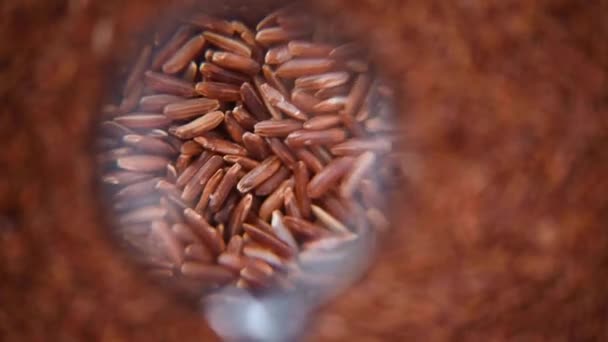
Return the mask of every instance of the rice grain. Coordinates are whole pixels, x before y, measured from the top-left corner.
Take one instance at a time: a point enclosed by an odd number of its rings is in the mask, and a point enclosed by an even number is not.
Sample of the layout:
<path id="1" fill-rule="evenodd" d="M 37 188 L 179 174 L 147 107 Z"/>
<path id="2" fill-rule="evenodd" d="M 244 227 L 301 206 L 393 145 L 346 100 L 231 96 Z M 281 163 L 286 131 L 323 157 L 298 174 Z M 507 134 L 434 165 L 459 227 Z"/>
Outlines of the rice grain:
<path id="1" fill-rule="evenodd" d="M 186 100 L 172 103 L 165 106 L 163 110 L 164 115 L 173 120 L 178 120 L 189 119 L 215 111 L 220 107 L 219 101 L 214 99 L 200 98 Z"/>
<path id="2" fill-rule="evenodd" d="M 149 155 L 133 155 L 131 156 L 127 156 L 119 157 L 116 162 L 118 167 L 124 170 L 138 172 L 152 172 L 164 170 L 166 166 L 170 161 L 165 157 Z"/>
<path id="3" fill-rule="evenodd" d="M 252 53 L 251 48 L 246 45 L 242 42 L 235 39 L 230 38 L 223 35 L 212 32 L 207 31 L 203 32 L 203 36 L 209 43 L 229 52 L 241 55 L 247 57 L 251 57 Z"/>
<path id="4" fill-rule="evenodd" d="M 185 68 L 202 49 L 205 44 L 205 39 L 202 35 L 198 35 L 191 38 L 174 53 L 162 66 L 162 71 L 167 74 L 173 74 L 177 73 Z"/>

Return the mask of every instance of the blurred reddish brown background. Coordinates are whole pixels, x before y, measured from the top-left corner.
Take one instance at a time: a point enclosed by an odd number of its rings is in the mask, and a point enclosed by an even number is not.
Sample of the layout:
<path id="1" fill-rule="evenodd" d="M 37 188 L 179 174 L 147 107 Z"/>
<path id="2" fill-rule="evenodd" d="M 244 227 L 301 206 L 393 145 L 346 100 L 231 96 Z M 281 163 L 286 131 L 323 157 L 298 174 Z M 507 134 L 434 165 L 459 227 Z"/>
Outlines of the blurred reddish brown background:
<path id="1" fill-rule="evenodd" d="M 323 309 L 310 331 L 310 340 L 394 340 L 606 340 L 608 238 L 605 231 L 608 208 L 608 139 L 607 92 L 608 40 L 607 3 L 567 1 L 411 1 L 331 0 L 318 2 L 320 14 L 342 14 L 375 52 L 375 58 L 395 81 L 400 95 L 401 122 L 407 134 L 408 178 L 403 198 L 398 199 L 394 227 L 366 279 Z M 107 223 L 100 209 L 90 148 L 95 115 L 113 67 L 132 33 L 155 21 L 170 1 L 3 1 L 0 5 L 0 190 L 0 336 L 7 341 L 70 341 L 93 340 L 122 341 L 178 341 L 211 339 L 213 335 L 199 315 L 157 288 L 150 287 L 112 244 L 103 230 Z M 262 6 L 264 2 L 248 2 L 248 6 Z"/>

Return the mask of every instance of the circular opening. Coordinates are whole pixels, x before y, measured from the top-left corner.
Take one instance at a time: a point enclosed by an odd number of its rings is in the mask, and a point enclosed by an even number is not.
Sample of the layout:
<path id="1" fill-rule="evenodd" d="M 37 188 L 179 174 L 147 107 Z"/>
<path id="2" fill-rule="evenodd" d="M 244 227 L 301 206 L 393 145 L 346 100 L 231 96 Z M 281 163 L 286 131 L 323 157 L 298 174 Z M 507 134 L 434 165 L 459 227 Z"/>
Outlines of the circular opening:
<path id="1" fill-rule="evenodd" d="M 253 4 L 236 2 L 186 11 L 149 33 L 109 94 L 110 101 L 102 108 L 97 144 L 99 166 L 106 202 L 115 221 L 112 233 L 146 274 L 193 300 L 205 302 L 212 325 L 224 335 L 268 337 L 272 327 L 292 333 L 302 327 L 290 322 L 296 310 L 302 317 L 322 301 L 344 288 L 360 275 L 370 261 L 377 234 L 388 228 L 387 205 L 390 193 L 399 188 L 400 166 L 394 147 L 398 136 L 393 116 L 393 93 L 360 43 L 346 39 L 339 23 L 318 20 L 305 5 L 271 1 Z M 242 329 L 223 328 L 225 321 L 242 320 Z"/>

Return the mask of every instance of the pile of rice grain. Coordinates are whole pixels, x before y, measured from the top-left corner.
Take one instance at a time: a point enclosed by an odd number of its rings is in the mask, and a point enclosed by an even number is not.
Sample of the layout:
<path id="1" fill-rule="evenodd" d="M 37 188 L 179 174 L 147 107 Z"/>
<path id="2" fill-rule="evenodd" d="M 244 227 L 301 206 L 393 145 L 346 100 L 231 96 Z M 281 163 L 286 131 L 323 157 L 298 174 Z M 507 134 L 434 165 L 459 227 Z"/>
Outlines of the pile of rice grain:
<path id="1" fill-rule="evenodd" d="M 385 195 L 398 186 L 402 169 L 393 142 L 400 137 L 391 120 L 392 93 L 385 83 L 378 79 L 362 48 L 355 43 L 340 41 L 336 33 L 326 26 L 317 25 L 310 15 L 298 8 L 288 7 L 269 14 L 252 30 L 241 22 L 224 20 L 197 13 L 184 20 L 167 40 L 144 46 L 126 78 L 121 100 L 103 107 L 98 159 L 113 210 L 119 222 L 116 233 L 123 245 L 131 251 L 149 274 L 162 279 L 190 293 L 199 293 L 230 284 L 254 291 L 271 288 L 294 289 L 302 282 L 331 281 L 331 272 L 320 275 L 308 267 L 329 258 L 341 257 L 338 252 L 356 241 L 387 227 Z"/>

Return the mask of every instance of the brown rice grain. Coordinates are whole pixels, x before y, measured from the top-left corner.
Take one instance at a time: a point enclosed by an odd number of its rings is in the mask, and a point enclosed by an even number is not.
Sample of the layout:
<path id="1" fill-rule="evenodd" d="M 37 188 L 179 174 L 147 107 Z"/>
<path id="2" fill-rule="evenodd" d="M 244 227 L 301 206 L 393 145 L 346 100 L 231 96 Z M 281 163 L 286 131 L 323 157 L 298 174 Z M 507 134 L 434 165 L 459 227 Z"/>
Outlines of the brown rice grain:
<path id="1" fill-rule="evenodd" d="M 228 231 L 228 236 L 231 237 L 236 236 L 241 233 L 243 224 L 251 208 L 253 198 L 251 194 L 247 194 L 242 198 L 236 206 L 230 217 L 227 227 Z"/>
<path id="2" fill-rule="evenodd" d="M 103 136 L 107 136 L 113 138 L 120 138 L 127 134 L 133 134 L 134 131 L 115 121 L 103 121 L 100 125 L 100 130 Z"/>
<path id="3" fill-rule="evenodd" d="M 301 215 L 306 218 L 310 218 L 311 214 L 311 202 L 310 198 L 308 194 L 309 174 L 307 169 L 303 161 L 298 161 L 294 170 L 294 176 L 295 192 L 296 200 L 300 210 Z"/>
<path id="4" fill-rule="evenodd" d="M 151 66 L 153 70 L 158 70 L 173 54 L 192 36 L 193 30 L 191 26 L 185 25 L 181 25 L 175 32 L 172 36 L 156 54 L 152 62 Z"/>
<path id="5" fill-rule="evenodd" d="M 240 37 L 244 42 L 246 44 L 251 47 L 252 47 L 256 46 L 255 37 L 255 35 L 252 30 L 247 27 L 243 22 L 237 21 L 236 20 L 231 22 L 231 24 L 234 30 Z"/>
<path id="6" fill-rule="evenodd" d="M 319 99 L 305 91 L 301 89 L 294 89 L 291 94 L 291 99 L 295 106 L 302 109 L 305 112 L 310 113 L 314 113 L 314 108 L 320 101 Z"/>
<path id="7" fill-rule="evenodd" d="M 285 216 L 283 219 L 284 223 L 289 229 L 292 232 L 297 236 L 306 239 L 319 239 L 327 234 L 326 230 L 311 222 L 307 220 L 295 217 Z"/>
<path id="8" fill-rule="evenodd" d="M 314 109 L 316 113 L 320 113 L 335 112 L 342 110 L 346 104 L 347 98 L 343 96 L 335 96 L 322 101 L 315 106 Z"/>
<path id="9" fill-rule="evenodd" d="M 209 98 L 228 102 L 237 101 L 241 99 L 240 91 L 238 87 L 232 84 L 216 82 L 207 81 L 198 82 L 195 86 L 195 91 L 200 94 Z"/>
<path id="10" fill-rule="evenodd" d="M 286 44 L 273 47 L 269 48 L 265 56 L 265 63 L 271 65 L 281 64 L 291 59 L 292 57 Z"/>
<path id="11" fill-rule="evenodd" d="M 214 261 L 213 255 L 211 253 L 204 245 L 200 244 L 189 244 L 184 250 L 184 255 L 187 260 L 196 262 L 205 263 L 210 263 Z"/>
<path id="12" fill-rule="evenodd" d="M 218 185 L 214 193 L 210 196 L 209 207 L 214 213 L 220 210 L 222 205 L 227 198 L 230 192 L 238 182 L 238 174 L 241 170 L 241 166 L 239 164 L 235 164 L 230 167 Z"/>
<path id="13" fill-rule="evenodd" d="M 150 179 L 153 175 L 146 173 L 135 172 L 127 171 L 117 170 L 104 174 L 102 177 L 102 181 L 107 184 L 123 186 Z"/>
<path id="14" fill-rule="evenodd" d="M 167 164 L 167 171 L 165 175 L 165 179 L 166 177 L 168 181 L 174 183 L 177 179 L 177 170 L 173 164 Z"/>
<path id="15" fill-rule="evenodd" d="M 308 116 L 298 108 L 290 102 L 286 100 L 284 100 L 275 104 L 275 107 L 283 112 L 289 116 L 298 120 L 304 121 L 308 120 Z"/>
<path id="16" fill-rule="evenodd" d="M 333 157 L 331 153 L 324 147 L 320 145 L 313 145 L 315 146 L 310 146 L 308 147 L 311 152 L 321 161 L 325 164 L 327 164 L 333 160 Z"/>
<path id="17" fill-rule="evenodd" d="M 302 130 L 295 131 L 289 134 L 285 140 L 288 146 L 294 148 L 298 148 L 306 146 L 323 145 L 334 145 L 345 141 L 347 137 L 347 133 L 342 128 L 330 128 L 330 129 L 314 131 Z"/>
<path id="18" fill-rule="evenodd" d="M 184 257 L 184 255 L 182 247 L 171 231 L 169 227 L 166 222 L 162 221 L 154 221 L 151 225 L 152 232 L 160 238 L 166 249 L 166 253 L 174 264 L 182 264 Z"/>
<path id="19" fill-rule="evenodd" d="M 350 74 L 346 72 L 330 72 L 316 75 L 299 77 L 295 80 L 295 84 L 296 88 L 305 89 L 311 89 L 316 90 L 326 88 L 336 87 L 342 85 L 346 83 L 350 80 Z"/>
<path id="20" fill-rule="evenodd" d="M 187 202 L 191 202 L 201 193 L 203 189 L 203 185 L 224 165 L 222 158 L 216 155 L 211 157 L 201 168 L 196 172 L 185 186 L 181 196 L 181 199 Z"/>
<path id="21" fill-rule="evenodd" d="M 259 76 L 255 76 L 253 80 L 257 91 L 261 96 L 261 99 L 265 107 L 265 108 L 273 119 L 282 119 L 282 115 L 281 114 L 272 104 L 262 91 L 261 86 L 265 83 L 263 79 Z"/>
<path id="22" fill-rule="evenodd" d="M 189 141 L 184 142 L 180 148 L 180 153 L 183 155 L 193 156 L 197 156 L 201 154 L 204 150 L 201 145 L 197 143 L 192 140 L 187 140 Z"/>
<path id="23" fill-rule="evenodd" d="M 120 216 L 119 221 L 121 224 L 126 225 L 138 223 L 149 222 L 155 220 L 160 220 L 164 218 L 167 213 L 166 209 L 159 206 L 148 206 L 141 208 L 135 209 L 127 213 Z"/>
<path id="24" fill-rule="evenodd" d="M 190 164 L 178 177 L 176 181 L 176 186 L 181 188 L 187 184 L 191 179 L 198 171 L 199 169 L 203 167 L 212 156 L 210 153 L 205 151 L 197 158 L 197 160 Z"/>
<path id="25" fill-rule="evenodd" d="M 219 210 L 213 215 L 213 219 L 218 225 L 218 230 L 225 241 L 230 236 L 226 235 L 229 233 L 226 227 L 225 223 L 228 223 L 233 213 L 240 198 L 238 192 L 234 191 L 231 191 L 228 197 L 223 204 Z"/>
<path id="26" fill-rule="evenodd" d="M 176 237 L 181 243 L 186 245 L 191 244 L 200 243 L 199 238 L 194 234 L 189 226 L 184 223 L 176 223 L 172 225 L 171 229 L 173 233 Z"/>
<path id="27" fill-rule="evenodd" d="M 370 68 L 369 64 L 367 61 L 360 59 L 354 58 L 348 60 L 344 62 L 344 66 L 349 70 L 356 73 L 361 73 L 368 72 Z"/>
<path id="28" fill-rule="evenodd" d="M 357 158 L 352 168 L 344 178 L 342 183 L 339 189 L 340 195 L 344 198 L 350 198 L 353 194 L 359 185 L 362 179 L 365 175 L 375 164 L 376 159 L 374 154 L 371 152 L 365 152 Z"/>
<path id="29" fill-rule="evenodd" d="M 212 283 L 225 284 L 229 282 L 234 279 L 234 275 L 230 271 L 223 267 L 215 265 L 211 265 L 198 263 L 194 262 L 186 262 L 180 267 L 180 272 L 186 277 Z"/>
<path id="30" fill-rule="evenodd" d="M 332 97 L 341 96 L 347 96 L 349 93 L 351 89 L 351 85 L 348 83 L 339 86 L 320 89 L 314 92 L 314 96 L 318 99 L 320 100 L 324 100 L 328 99 Z"/>
<path id="31" fill-rule="evenodd" d="M 207 80 L 233 84 L 240 85 L 244 82 L 248 81 L 249 77 L 243 74 L 225 69 L 218 66 L 212 63 L 205 62 L 200 65 L 199 69 L 201 73 Z"/>
<path id="32" fill-rule="evenodd" d="M 278 138 L 267 138 L 267 141 L 273 153 L 282 161 L 284 165 L 291 169 L 295 166 L 296 160 L 289 148 Z"/>
<path id="33" fill-rule="evenodd" d="M 343 157 L 334 160 L 327 165 L 324 169 L 313 177 L 308 184 L 307 191 L 308 195 L 313 199 L 320 198 L 331 189 L 333 185 L 343 177 L 353 165 L 354 159 L 350 157 Z"/>
<path id="34" fill-rule="evenodd" d="M 352 223 L 357 221 L 356 217 L 358 217 L 363 212 L 363 208 L 360 213 L 354 208 L 352 204 L 344 202 L 350 202 L 350 200 L 342 201 L 341 202 L 342 198 L 339 198 L 332 193 L 330 193 L 321 198 L 319 205 L 320 206 L 331 215 L 337 219 L 345 223 Z"/>
<path id="35" fill-rule="evenodd" d="M 151 95 L 147 95 L 140 98 L 139 105 L 139 110 L 146 112 L 161 112 L 166 105 L 176 102 L 179 102 L 185 100 L 185 98 L 179 96 L 167 94 L 155 94 Z"/>
<path id="36" fill-rule="evenodd" d="M 252 157 L 257 160 L 263 160 L 267 158 L 271 152 L 265 140 L 258 135 L 250 132 L 245 132 L 242 137 L 243 143 L 244 146 Z"/>
<path id="37" fill-rule="evenodd" d="M 246 281 L 249 285 L 255 288 L 263 288 L 267 287 L 271 285 L 271 279 L 274 273 L 273 269 L 267 264 L 258 260 L 254 260 L 254 262 L 248 263 L 248 265 L 240 271 L 241 279 Z M 262 267 L 260 263 L 265 266 L 267 267 Z"/>
<path id="38" fill-rule="evenodd" d="M 177 159 L 175 163 L 176 170 L 178 171 L 178 174 L 180 174 L 188 167 L 192 160 L 193 155 L 186 155 L 180 154 Z"/>
<path id="39" fill-rule="evenodd" d="M 244 231 L 251 236 L 252 240 L 256 241 L 261 245 L 266 247 L 274 251 L 280 256 L 284 257 L 289 258 L 293 256 L 293 252 L 291 248 L 285 243 L 272 234 L 247 223 L 244 223 L 243 226 Z"/>
<path id="40" fill-rule="evenodd" d="M 242 127 L 247 130 L 253 130 L 254 126 L 257 122 L 257 120 L 241 105 L 235 106 L 232 112 L 234 118 L 238 123 Z"/>
<path id="41" fill-rule="evenodd" d="M 216 51 L 211 49 L 207 49 L 204 54 L 205 61 L 210 62 L 211 62 L 213 55 Z"/>
<path id="42" fill-rule="evenodd" d="M 283 96 L 287 97 L 289 96 L 289 92 L 286 87 L 284 83 L 277 77 L 275 72 L 267 65 L 262 66 L 262 71 L 264 78 L 268 84 L 277 89 Z"/>
<path id="43" fill-rule="evenodd" d="M 219 255 L 225 248 L 225 244 L 218 231 L 211 227 L 207 221 L 200 215 L 190 208 L 186 208 L 184 211 L 184 216 L 186 220 L 191 226 L 193 231 L 210 250 L 214 255 Z"/>
<path id="44" fill-rule="evenodd" d="M 340 124 L 342 121 L 341 117 L 337 115 L 320 115 L 309 119 L 303 124 L 303 128 L 309 130 L 323 130 L 334 127 Z"/>
<path id="45" fill-rule="evenodd" d="M 191 38 L 174 53 L 162 66 L 162 71 L 167 74 L 174 74 L 179 72 L 186 68 L 194 58 L 197 55 L 201 52 L 205 44 L 205 38 L 201 35 L 197 35 Z"/>
<path id="46" fill-rule="evenodd" d="M 227 111 L 224 117 L 224 126 L 228 134 L 232 140 L 238 143 L 243 143 L 242 137 L 245 132 L 244 128 L 240 126 L 234 117 L 233 113 L 231 111 Z"/>
<path id="47" fill-rule="evenodd" d="M 206 137 L 202 136 L 200 137 L 196 137 L 193 139 L 207 150 L 221 154 L 226 154 L 247 156 L 247 150 L 242 146 L 228 141 L 223 139 L 218 138 Z"/>
<path id="48" fill-rule="evenodd" d="M 284 206 L 286 214 L 295 217 L 302 217 L 302 215 L 297 203 L 292 189 L 290 188 L 286 188 L 284 195 Z"/>
<path id="49" fill-rule="evenodd" d="M 225 171 L 222 169 L 218 169 L 210 179 L 203 185 L 203 189 L 200 197 L 198 202 L 195 207 L 195 211 L 198 213 L 203 213 L 206 209 L 208 205 L 210 196 L 216 190 L 224 175 Z"/>
<path id="50" fill-rule="evenodd" d="M 186 81 L 194 83 L 197 79 L 198 73 L 198 66 L 195 61 L 191 61 L 186 67 L 183 72 L 181 78 Z"/>
<path id="51" fill-rule="evenodd" d="M 244 245 L 243 238 L 239 235 L 235 235 L 230 238 L 230 239 L 228 244 L 226 248 L 226 253 L 238 255 L 240 255 L 242 251 Z"/>
<path id="52" fill-rule="evenodd" d="M 297 243 L 295 239 L 291 233 L 285 225 L 283 216 L 279 210 L 275 210 L 272 214 L 271 220 L 270 231 L 273 232 L 276 237 L 285 243 L 295 252 L 297 252 L 299 248 Z"/>
<path id="53" fill-rule="evenodd" d="M 371 85 L 371 77 L 367 74 L 360 74 L 356 79 L 352 87 L 345 104 L 345 109 L 340 114 L 346 127 L 355 135 L 358 136 L 364 135 L 355 118 L 357 112 L 363 103 Z"/>
<path id="54" fill-rule="evenodd" d="M 259 31 L 266 28 L 273 26 L 277 23 L 276 21 L 278 17 L 281 12 L 286 11 L 284 10 L 286 9 L 283 8 L 276 10 L 268 14 L 263 18 L 259 21 L 256 27 L 256 31 Z"/>
<path id="55" fill-rule="evenodd" d="M 114 119 L 117 123 L 129 128 L 153 128 L 162 127 L 166 126 L 170 124 L 170 120 L 166 116 L 161 114 L 143 113 L 133 113 L 128 115 L 115 117 Z"/>
<path id="56" fill-rule="evenodd" d="M 144 84 L 141 82 L 137 82 L 130 93 L 122 99 L 119 106 L 118 113 L 127 113 L 132 111 L 136 108 L 144 90 Z"/>
<path id="57" fill-rule="evenodd" d="M 247 244 L 243 249 L 243 254 L 249 258 L 263 261 L 271 265 L 276 268 L 282 269 L 286 268 L 286 262 L 281 257 L 276 254 L 271 250 L 263 247 L 256 244 Z"/>
<path id="58" fill-rule="evenodd" d="M 164 107 L 163 112 L 167 117 L 173 120 L 177 120 L 190 119 L 219 109 L 220 105 L 219 101 L 215 99 L 199 98 L 191 99 L 178 102 L 174 102 Z"/>
<path id="59" fill-rule="evenodd" d="M 359 56 L 363 53 L 363 48 L 357 43 L 350 42 L 338 46 L 333 49 L 330 53 L 330 57 L 337 59 L 341 59 L 344 60 Z"/>
<path id="60" fill-rule="evenodd" d="M 229 52 L 233 53 L 247 57 L 251 57 L 252 53 L 251 48 L 242 42 L 232 38 L 227 37 L 223 35 L 212 32 L 207 31 L 202 33 L 207 42 Z"/>
<path id="61" fill-rule="evenodd" d="M 189 98 L 197 95 L 197 94 L 194 88 L 194 84 L 174 77 L 148 70 L 144 74 L 144 78 L 146 85 L 157 92 L 170 94 Z"/>
<path id="62" fill-rule="evenodd" d="M 168 180 L 161 179 L 156 183 L 155 188 L 160 193 L 167 196 L 179 197 L 181 193 L 179 189 L 175 186 L 176 185 L 167 181 Z"/>
<path id="63" fill-rule="evenodd" d="M 266 107 L 262 100 L 258 95 L 256 91 L 250 83 L 246 82 L 241 85 L 240 90 L 241 95 L 244 105 L 251 114 L 258 120 L 264 120 L 270 117 Z"/>
<path id="64" fill-rule="evenodd" d="M 274 173 L 271 177 L 266 180 L 257 187 L 254 192 L 256 196 L 265 196 L 270 194 L 277 189 L 279 185 L 291 175 L 290 170 L 284 166 L 281 166 L 278 171 Z"/>
<path id="65" fill-rule="evenodd" d="M 338 156 L 353 155 L 357 155 L 367 151 L 378 153 L 386 153 L 390 151 L 392 147 L 392 143 L 391 142 L 381 138 L 353 138 L 339 144 L 332 146 L 330 150 L 332 154 Z"/>
<path id="66" fill-rule="evenodd" d="M 242 177 L 237 185 L 237 189 L 242 193 L 247 193 L 261 184 L 279 170 L 281 166 L 281 162 L 276 156 L 272 156 L 263 161 L 259 166 L 255 168 L 250 171 L 243 177 Z"/>
<path id="67" fill-rule="evenodd" d="M 319 221 L 324 224 L 325 227 L 334 232 L 339 233 L 350 233 L 347 227 L 341 222 L 331 215 L 326 211 L 320 207 L 315 205 L 311 205 L 312 211 Z"/>
<path id="68" fill-rule="evenodd" d="M 292 59 L 280 65 L 276 71 L 277 76 L 283 78 L 296 78 L 300 77 L 326 73 L 333 69 L 335 62 L 334 60 L 327 58 L 295 58 L 297 59 Z"/>
<path id="69" fill-rule="evenodd" d="M 272 86 L 267 83 L 263 83 L 261 84 L 260 85 L 260 90 L 262 97 L 266 99 L 271 105 L 275 105 L 280 102 L 284 101 L 284 97 L 283 94 Z"/>
<path id="70" fill-rule="evenodd" d="M 249 57 L 245 57 L 240 55 L 228 52 L 219 52 L 214 52 L 211 56 L 211 61 L 218 66 L 244 73 L 250 75 L 255 75 L 262 69 L 259 63 Z"/>
<path id="71" fill-rule="evenodd" d="M 159 156 L 145 155 L 133 155 L 127 156 L 119 157 L 116 162 L 117 166 L 123 170 L 139 172 L 152 172 L 161 171 L 165 169 L 167 164 L 170 162 L 167 158 Z"/>
<path id="72" fill-rule="evenodd" d="M 265 137 L 287 137 L 290 133 L 298 130 L 302 128 L 302 122 L 291 119 L 283 119 L 281 120 L 269 120 L 261 121 L 255 124 L 254 129 L 255 133 Z"/>
<path id="73" fill-rule="evenodd" d="M 246 220 L 246 222 L 247 222 L 263 230 L 271 233 L 273 232 L 272 227 L 271 227 L 269 222 L 267 222 L 260 218 L 257 214 L 259 211 L 260 206 L 258 200 L 258 205 L 254 205 L 252 203 L 252 209 L 249 214 Z M 243 234 L 243 237 L 246 243 L 249 238 L 247 234 Z M 255 200 L 254 203 L 255 204 Z"/>
<path id="74" fill-rule="evenodd" d="M 246 258 L 239 255 L 228 253 L 222 253 L 217 260 L 218 264 L 233 272 L 237 273 L 247 265 L 248 261 Z"/>
<path id="75" fill-rule="evenodd" d="M 320 172 L 324 167 L 324 163 L 311 152 L 306 148 L 300 148 L 294 150 L 295 155 L 296 153 L 297 158 L 304 162 L 308 168 L 314 173 Z"/>
<path id="76" fill-rule="evenodd" d="M 112 149 L 102 153 L 99 153 L 96 157 L 98 163 L 102 165 L 109 163 L 115 163 L 117 159 L 124 156 L 128 156 L 134 154 L 134 149 L 129 147 L 120 147 L 118 148 Z"/>
<path id="77" fill-rule="evenodd" d="M 309 30 L 293 29 L 287 29 L 280 27 L 271 27 L 259 30 L 256 34 L 255 38 L 258 43 L 264 46 L 268 46 L 276 44 L 286 43 L 293 39 L 302 38 L 309 34 Z"/>
<path id="78" fill-rule="evenodd" d="M 122 93 L 125 97 L 133 92 L 136 84 L 140 83 L 144 72 L 146 69 L 149 62 L 152 50 L 150 45 L 145 45 L 142 49 L 132 68 L 128 76 Z"/>
<path id="79" fill-rule="evenodd" d="M 225 155 L 223 158 L 225 162 L 232 164 L 237 163 L 241 165 L 243 169 L 244 170 L 250 170 L 258 166 L 259 162 L 255 160 L 246 157 L 235 155 Z"/>
<path id="80" fill-rule="evenodd" d="M 153 153 L 154 154 L 167 155 L 169 156 L 177 154 L 177 151 L 169 144 L 159 139 L 158 139 L 134 134 L 130 134 L 124 136 L 122 140 L 127 145 L 132 146 L 143 152 Z"/>
<path id="81" fill-rule="evenodd" d="M 146 135 L 148 137 L 156 138 L 160 138 L 164 140 L 168 140 L 169 135 L 167 131 L 159 128 L 155 128 L 147 132 Z M 172 142 L 168 142 L 173 145 L 174 143 Z M 180 141 L 179 147 L 181 147 L 181 143 Z"/>
<path id="82" fill-rule="evenodd" d="M 303 58 L 316 58 L 327 57 L 331 52 L 334 48 L 332 45 L 320 43 L 301 40 L 293 40 L 288 43 L 288 50 L 291 55 Z"/>
<path id="83" fill-rule="evenodd" d="M 148 195 L 152 193 L 156 190 L 156 185 L 161 178 L 151 178 L 132 183 L 124 187 L 114 195 L 114 198 L 119 199 L 127 198 L 142 197 Z"/>
<path id="84" fill-rule="evenodd" d="M 267 221 L 271 218 L 272 212 L 281 208 L 283 204 L 284 196 L 284 190 L 288 187 L 292 187 L 294 182 L 292 178 L 286 180 L 271 194 L 267 197 L 261 205 L 259 211 L 259 216 L 262 220 Z"/>

